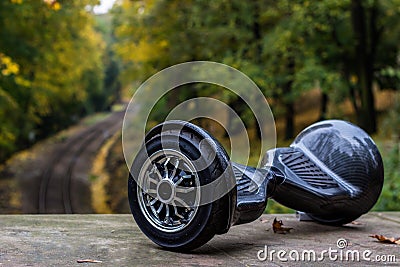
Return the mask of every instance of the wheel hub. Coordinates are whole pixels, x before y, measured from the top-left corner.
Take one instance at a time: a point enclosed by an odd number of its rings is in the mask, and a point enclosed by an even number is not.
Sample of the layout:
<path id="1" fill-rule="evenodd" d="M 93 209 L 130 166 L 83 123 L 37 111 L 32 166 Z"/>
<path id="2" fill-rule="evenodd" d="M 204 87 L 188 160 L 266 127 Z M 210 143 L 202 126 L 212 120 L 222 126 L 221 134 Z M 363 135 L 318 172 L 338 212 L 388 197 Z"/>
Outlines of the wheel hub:
<path id="1" fill-rule="evenodd" d="M 179 151 L 168 149 L 164 149 L 151 155 L 143 166 L 139 177 L 137 190 L 140 207 L 148 222 L 160 230 L 167 232 L 176 232 L 186 227 L 193 219 L 198 209 L 200 200 L 200 184 L 196 169 L 191 160 Z"/>
<path id="2" fill-rule="evenodd" d="M 174 200 L 175 192 L 175 187 L 176 187 L 171 180 L 167 179 L 163 179 L 157 186 L 157 199 L 164 203 L 168 204 L 172 203 L 173 198 Z"/>

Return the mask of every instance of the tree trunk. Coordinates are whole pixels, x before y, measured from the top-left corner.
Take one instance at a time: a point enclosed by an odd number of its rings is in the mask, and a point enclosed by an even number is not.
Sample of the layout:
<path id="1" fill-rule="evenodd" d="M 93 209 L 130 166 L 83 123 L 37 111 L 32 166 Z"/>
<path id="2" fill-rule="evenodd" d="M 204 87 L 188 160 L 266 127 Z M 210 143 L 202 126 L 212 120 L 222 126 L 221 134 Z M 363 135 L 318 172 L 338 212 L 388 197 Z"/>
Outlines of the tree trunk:
<path id="1" fill-rule="evenodd" d="M 239 134 L 240 130 L 241 130 L 239 127 L 241 122 L 237 121 L 237 117 L 230 113 L 228 113 L 227 129 L 230 133 L 234 135 Z M 245 103 L 238 95 L 237 98 L 233 100 L 229 103 L 229 105 L 235 112 L 239 117 L 243 116 L 243 113 L 245 109 Z M 229 137 L 227 132 L 226 131 L 225 136 L 225 137 Z M 242 118 L 243 123 L 245 123 L 245 120 L 244 122 Z"/>
<path id="2" fill-rule="evenodd" d="M 260 20 L 260 8 L 259 3 L 258 1 L 254 1 L 254 5 L 253 7 L 254 11 L 253 20 L 253 32 L 255 47 L 255 55 L 254 62 L 258 64 L 259 65 L 261 65 L 262 44 L 262 38 L 259 20 Z M 254 115 L 254 122 L 253 127 L 255 127 L 255 131 L 257 139 L 261 141 L 262 133 L 260 127 L 262 125 L 259 125 L 257 120 Z"/>
<path id="3" fill-rule="evenodd" d="M 288 140 L 293 138 L 294 136 L 294 104 L 291 102 L 287 102 L 285 105 L 286 112 L 285 117 L 285 139 Z"/>
<path id="4" fill-rule="evenodd" d="M 373 36 L 368 36 L 366 14 L 366 10 L 361 0 L 351 0 L 351 17 L 355 40 L 355 70 L 357 77 L 357 85 L 360 95 L 359 122 L 360 126 L 369 133 L 373 133 L 376 132 L 376 113 L 374 103 L 374 97 L 372 89 L 374 58 L 376 42 L 371 40 L 375 37 Z M 373 21 L 369 25 L 370 28 L 375 26 Z M 373 9 L 377 7 L 376 6 L 371 8 Z"/>
<path id="5" fill-rule="evenodd" d="M 323 92 L 322 91 L 321 100 L 320 112 L 319 121 L 325 120 L 327 117 L 327 107 L 329 99 L 327 93 Z"/>
<path id="6" fill-rule="evenodd" d="M 286 140 L 291 139 L 294 137 L 294 101 L 291 96 L 293 92 L 292 91 L 293 80 L 294 79 L 290 78 L 286 82 L 283 87 L 284 96 L 290 96 L 284 101 L 285 109 L 285 138 Z M 287 71 L 288 77 L 293 77 L 295 70 L 295 61 L 293 57 L 289 57 L 288 59 L 287 66 Z"/>

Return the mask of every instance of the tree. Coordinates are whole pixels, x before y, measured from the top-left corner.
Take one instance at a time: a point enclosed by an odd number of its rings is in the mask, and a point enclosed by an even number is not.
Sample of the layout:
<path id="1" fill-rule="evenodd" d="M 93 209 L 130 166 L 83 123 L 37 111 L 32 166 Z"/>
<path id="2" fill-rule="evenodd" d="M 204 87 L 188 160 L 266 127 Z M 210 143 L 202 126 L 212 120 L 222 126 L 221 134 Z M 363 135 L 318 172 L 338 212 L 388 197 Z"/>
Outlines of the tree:
<path id="1" fill-rule="evenodd" d="M 7 103 L 0 106 L 0 118 L 2 122 L 2 131 L 0 145 L 1 150 L 0 161 L 17 149 L 23 148 L 33 143 L 37 138 L 41 138 L 60 130 L 91 110 L 93 95 L 99 94 L 103 89 L 103 76 L 102 53 L 104 47 L 103 42 L 99 34 L 95 32 L 93 16 L 85 10 L 86 6 L 97 4 L 96 0 L 70 1 L 6 0 L 0 2 L 0 53 L 1 57 L 0 90 L 0 101 Z"/>
<path id="2" fill-rule="evenodd" d="M 127 82 L 134 80 L 142 81 L 155 72 L 171 65 L 187 61 L 202 60 L 218 61 L 246 71 L 247 75 L 254 76 L 260 70 L 252 61 L 259 58 L 259 52 L 262 40 L 257 29 L 257 21 L 253 18 L 257 13 L 256 5 L 252 2 L 234 1 L 216 1 L 212 2 L 203 0 L 181 1 L 161 1 L 140 2 L 122 1 L 121 6 L 115 9 L 115 25 L 118 42 L 115 47 L 116 54 L 120 56 L 124 64 L 123 78 Z M 174 95 L 166 96 L 165 105 L 156 107 L 160 114 L 164 114 L 180 101 L 197 96 L 212 96 L 225 101 L 236 111 L 249 126 L 254 123 L 254 119 L 247 107 L 238 96 L 220 88 L 203 84 L 201 85 L 191 85 L 174 91 Z M 235 128 L 236 122 L 230 117 L 229 122 L 230 127 Z M 254 37 L 261 39 L 254 43 Z M 222 17 L 221 13 L 230 14 Z"/>
<path id="3" fill-rule="evenodd" d="M 311 3 L 302 15 L 306 18 L 313 18 L 317 24 L 314 28 L 309 40 L 313 45 L 314 50 L 321 55 L 321 61 L 325 67 L 340 74 L 346 93 L 352 101 L 353 107 L 357 117 L 358 124 L 368 132 L 372 133 L 376 131 L 376 116 L 373 86 L 375 82 L 383 86 L 382 81 L 387 80 L 389 75 L 385 70 L 398 70 L 399 65 L 396 59 L 399 52 L 398 40 L 400 32 L 398 25 L 400 20 L 398 7 L 400 3 L 396 0 L 382 1 L 369 1 L 355 0 L 341 1 L 325 0 Z M 396 88 L 396 84 L 392 82 L 390 85 L 386 83 L 383 87 Z M 391 79 L 398 83 L 400 79 Z"/>
<path id="4" fill-rule="evenodd" d="M 321 118 L 325 118 L 329 94 L 341 100 L 346 96 L 351 99 L 359 124 L 370 133 L 376 131 L 376 114 L 374 104 L 373 86 L 375 81 L 381 83 L 388 80 L 399 81 L 400 76 L 398 59 L 399 19 L 398 0 L 378 1 L 349 0 L 295 1 L 284 0 L 274 1 L 269 0 L 249 1 L 217 1 L 211 2 L 202 0 L 178 1 L 155 0 L 149 1 L 131 1 L 125 0 L 117 10 L 116 31 L 119 42 L 116 46 L 116 53 L 123 59 L 125 71 L 125 81 L 142 80 L 161 69 L 181 62 L 195 60 L 211 60 L 225 63 L 245 72 L 257 83 L 273 104 L 274 114 L 285 117 L 285 138 L 290 139 L 294 134 L 295 102 L 300 95 L 307 90 L 317 87 L 321 88 L 322 93 Z M 202 91 L 222 98 L 234 108 L 249 125 L 252 119 L 237 96 L 221 93 L 210 87 L 202 87 Z M 192 96 L 186 90 L 182 90 L 167 102 L 170 107 L 174 106 L 177 100 Z"/>

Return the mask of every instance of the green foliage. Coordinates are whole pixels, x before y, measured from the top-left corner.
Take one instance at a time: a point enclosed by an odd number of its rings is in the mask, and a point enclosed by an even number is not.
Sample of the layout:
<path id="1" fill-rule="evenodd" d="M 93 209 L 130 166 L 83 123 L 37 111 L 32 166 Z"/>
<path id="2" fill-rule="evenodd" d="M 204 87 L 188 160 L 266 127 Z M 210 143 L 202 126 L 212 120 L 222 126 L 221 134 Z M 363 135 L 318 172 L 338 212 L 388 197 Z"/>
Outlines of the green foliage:
<path id="1" fill-rule="evenodd" d="M 97 0 L 67 1 L 9 0 L 0 1 L 0 119 L 1 123 L 0 142 L 0 162 L 17 149 L 23 148 L 40 138 L 47 136 L 67 126 L 83 115 L 89 112 L 103 108 L 110 94 L 106 91 L 103 83 L 104 77 L 104 70 L 103 53 L 105 49 L 105 45 L 101 35 L 94 28 L 95 22 L 91 13 L 86 10 L 87 6 L 97 4 Z"/>
<path id="2" fill-rule="evenodd" d="M 380 134 L 398 141 L 400 141 L 400 92 L 397 92 L 393 99 L 394 105 L 390 111 L 388 112 L 387 116 L 383 121 L 382 126 L 382 130 Z"/>
<path id="3" fill-rule="evenodd" d="M 142 2 L 122 1 L 121 6 L 114 9 L 114 17 L 115 31 L 118 41 L 115 45 L 115 52 L 123 62 L 122 80 L 126 85 L 133 80 L 144 80 L 159 70 L 177 63 L 194 60 L 211 60 L 229 63 L 235 66 L 250 66 L 251 55 L 255 58 L 256 53 L 247 47 L 252 39 L 251 27 L 254 20 L 250 16 L 253 12 L 253 4 L 236 1 L 217 1 L 213 2 L 194 0 L 192 1 L 150 1 Z M 220 88 L 202 85 L 192 85 L 189 90 L 182 90 L 168 97 L 164 102 L 167 109 L 158 106 L 157 110 L 167 111 L 175 105 L 177 100 L 184 100 L 196 96 L 212 95 L 216 98 L 227 100 L 232 103 L 236 101 L 238 97 Z M 246 122 L 249 116 L 242 112 L 242 117 Z M 220 16 L 221 13 L 227 13 L 231 16 Z M 260 68 L 252 68 L 259 72 Z M 153 119 L 160 120 L 160 116 Z"/>
<path id="4" fill-rule="evenodd" d="M 390 142 L 387 141 L 385 146 L 383 145 L 380 146 L 384 164 L 385 179 L 381 197 L 373 209 L 378 210 L 389 210 L 396 211 L 400 210 L 400 182 L 399 184 L 400 176 L 400 95 L 398 92 L 394 100 L 394 107 L 390 110 L 388 115 L 383 121 L 380 136 L 390 140 Z"/>
<path id="5" fill-rule="evenodd" d="M 112 21 L 113 17 L 108 13 L 100 15 L 96 15 L 96 28 L 102 35 L 105 41 L 106 45 L 104 53 L 102 58 L 103 66 L 105 66 L 104 73 L 103 90 L 94 96 L 94 100 L 92 102 L 97 104 L 95 106 L 95 110 L 110 109 L 112 105 L 117 103 L 121 98 L 121 84 L 119 78 L 120 71 L 121 67 L 118 59 L 117 59 L 113 50 L 113 46 L 116 40 L 113 31 L 112 25 Z"/>
<path id="6" fill-rule="evenodd" d="M 266 208 L 265 213 L 272 214 L 289 213 L 294 213 L 294 210 L 293 210 L 282 205 L 273 200 L 269 200 Z"/>
<path id="7" fill-rule="evenodd" d="M 395 143 L 388 153 L 383 154 L 383 158 L 385 171 L 385 180 L 381 196 L 377 204 L 375 205 L 374 210 L 383 211 L 396 211 L 400 210 L 400 185 L 399 181 L 400 177 L 400 147 L 399 138 Z"/>
<path id="8" fill-rule="evenodd" d="M 142 81 L 161 69 L 180 62 L 198 60 L 210 60 L 226 63 L 244 72 L 254 80 L 273 104 L 274 114 L 279 117 L 286 116 L 286 137 L 291 138 L 294 134 L 294 102 L 307 90 L 318 88 L 335 101 L 343 101 L 346 97 L 350 98 L 358 115 L 359 123 L 369 131 L 374 131 L 374 126 L 367 123 L 375 121 L 372 86 L 372 77 L 385 88 L 395 88 L 399 66 L 396 60 L 399 49 L 398 41 L 400 32 L 398 0 L 380 1 L 361 1 L 361 10 L 354 12 L 354 7 L 360 0 L 289 1 L 285 0 L 275 1 L 266 0 L 250 1 L 215 1 L 211 2 L 202 0 L 178 1 L 155 0 L 147 1 L 134 1 L 124 0 L 114 10 L 114 24 L 117 41 L 114 47 L 116 54 L 123 60 L 122 82 L 127 85 L 134 80 Z M 252 118 L 246 112 L 237 108 L 239 101 L 237 96 L 203 86 L 201 90 L 217 98 L 227 100 L 247 124 L 251 124 Z M 358 14 L 364 19 L 358 29 L 353 23 Z M 359 41 L 365 44 L 365 52 L 360 54 Z M 358 36 L 358 32 L 365 28 L 366 36 Z"/>

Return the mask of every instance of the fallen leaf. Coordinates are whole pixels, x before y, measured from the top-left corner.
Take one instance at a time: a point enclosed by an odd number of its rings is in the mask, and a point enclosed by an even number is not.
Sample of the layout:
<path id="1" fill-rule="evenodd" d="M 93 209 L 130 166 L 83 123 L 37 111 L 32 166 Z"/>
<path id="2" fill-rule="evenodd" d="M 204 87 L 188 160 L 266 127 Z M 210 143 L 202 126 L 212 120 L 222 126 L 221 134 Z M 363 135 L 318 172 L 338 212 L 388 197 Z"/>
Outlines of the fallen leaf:
<path id="1" fill-rule="evenodd" d="M 375 238 L 380 242 L 385 243 L 396 244 L 400 245 L 400 238 L 396 238 L 392 237 L 389 238 L 385 236 L 381 235 L 376 235 L 376 234 L 374 235 L 370 235 L 370 237 Z"/>
<path id="2" fill-rule="evenodd" d="M 85 259 L 81 260 L 77 260 L 77 263 L 102 263 L 102 261 L 90 259 Z"/>
<path id="3" fill-rule="evenodd" d="M 362 225 L 364 224 L 357 221 L 352 221 L 351 224 L 356 225 Z"/>
<path id="4" fill-rule="evenodd" d="M 283 224 L 281 220 L 278 220 L 275 218 L 272 224 L 272 226 L 274 233 L 285 234 L 288 232 L 289 233 L 293 228 L 282 227 Z"/>

